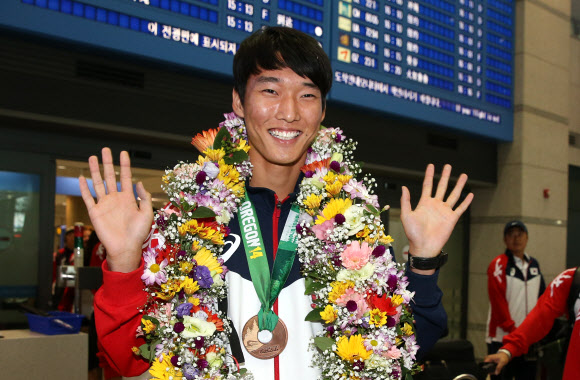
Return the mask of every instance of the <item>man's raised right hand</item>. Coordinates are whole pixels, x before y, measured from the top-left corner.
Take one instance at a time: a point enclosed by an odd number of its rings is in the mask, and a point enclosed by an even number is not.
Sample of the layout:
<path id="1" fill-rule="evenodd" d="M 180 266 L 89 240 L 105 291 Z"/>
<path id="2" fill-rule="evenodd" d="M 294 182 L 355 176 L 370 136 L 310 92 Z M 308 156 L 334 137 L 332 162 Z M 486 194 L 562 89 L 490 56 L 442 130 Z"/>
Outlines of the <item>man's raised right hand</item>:
<path id="1" fill-rule="evenodd" d="M 97 235 L 107 251 L 107 262 L 110 270 L 120 272 L 131 272 L 140 266 L 142 245 L 150 232 L 153 216 L 151 196 L 145 189 L 141 182 L 137 183 L 136 190 L 140 200 L 138 205 L 133 192 L 129 154 L 125 151 L 120 153 L 120 173 L 121 191 L 117 190 L 116 179 L 111 152 L 110 148 L 102 148 L 103 178 L 100 173 L 98 157 L 94 156 L 89 157 L 89 166 L 95 192 L 97 198 L 95 203 L 90 191 L 86 180 L 82 175 L 79 179 L 80 190 L 90 218 Z"/>

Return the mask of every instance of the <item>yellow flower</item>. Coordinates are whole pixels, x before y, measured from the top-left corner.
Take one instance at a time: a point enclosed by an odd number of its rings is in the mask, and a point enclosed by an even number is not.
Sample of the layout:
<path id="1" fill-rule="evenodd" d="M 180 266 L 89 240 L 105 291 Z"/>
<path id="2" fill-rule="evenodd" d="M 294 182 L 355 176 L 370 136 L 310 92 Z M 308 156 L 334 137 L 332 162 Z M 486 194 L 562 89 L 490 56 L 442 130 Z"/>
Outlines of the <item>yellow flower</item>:
<path id="1" fill-rule="evenodd" d="M 413 334 L 413 328 L 410 324 L 406 323 L 404 323 L 404 327 L 402 329 L 403 333 L 407 336 L 409 336 Z"/>
<path id="2" fill-rule="evenodd" d="M 332 290 L 331 291 L 328 296 L 328 299 L 330 303 L 335 303 L 337 299 L 343 295 L 347 289 L 354 287 L 354 283 L 350 281 L 343 282 L 337 281 L 331 283 Z"/>
<path id="3" fill-rule="evenodd" d="M 337 181 L 329 185 L 328 183 L 325 188 L 325 189 L 329 195 L 329 196 L 333 197 L 337 195 L 341 190 L 343 185 L 341 182 Z"/>
<path id="4" fill-rule="evenodd" d="M 211 160 L 215 162 L 217 162 L 221 160 L 225 155 L 225 151 L 221 148 L 216 150 L 212 149 L 206 149 L 206 150 L 202 152 Z"/>
<path id="5" fill-rule="evenodd" d="M 163 380 L 178 379 L 183 376 L 182 372 L 171 364 L 171 359 L 173 355 L 170 356 L 162 353 L 163 359 L 161 363 L 157 360 L 153 360 L 149 372 L 153 376 L 153 380 Z"/>
<path id="6" fill-rule="evenodd" d="M 402 296 L 397 294 L 398 295 L 393 295 L 391 298 L 391 302 L 393 306 L 398 306 L 402 304 L 404 300 Z"/>
<path id="7" fill-rule="evenodd" d="M 367 225 L 362 230 L 356 233 L 356 237 L 359 238 L 363 238 L 367 237 L 370 233 L 371 232 Z"/>
<path id="8" fill-rule="evenodd" d="M 343 185 L 347 183 L 352 179 L 352 175 L 345 175 L 341 174 L 337 177 L 339 182 L 343 184 Z"/>
<path id="9" fill-rule="evenodd" d="M 350 339 L 345 336 L 341 336 L 337 344 L 337 350 L 336 352 L 342 359 L 351 363 L 357 360 L 365 360 L 369 358 L 373 351 L 367 351 L 363 343 L 363 337 L 359 334 L 351 335 Z"/>
<path id="10" fill-rule="evenodd" d="M 190 295 L 196 292 L 200 288 L 197 282 L 198 281 L 193 281 L 193 279 L 188 277 L 181 284 L 180 288 L 184 290 L 187 295 Z"/>
<path id="11" fill-rule="evenodd" d="M 327 305 L 324 310 L 325 311 L 320 312 L 320 314 L 323 320 L 327 323 L 331 323 L 335 321 L 338 315 L 337 312 L 331 305 Z"/>
<path id="12" fill-rule="evenodd" d="M 197 306 L 201 303 L 200 302 L 199 298 L 195 297 L 189 297 L 187 300 L 188 302 L 194 304 L 192 305 Z"/>
<path id="13" fill-rule="evenodd" d="M 370 324 L 375 326 L 376 327 L 380 327 L 384 325 L 387 321 L 387 313 L 381 311 L 377 308 L 376 308 L 370 311 L 370 318 L 369 322 Z"/>
<path id="14" fill-rule="evenodd" d="M 304 201 L 304 205 L 308 208 L 313 209 L 318 208 L 322 199 L 321 195 L 310 194 Z"/>
<path id="15" fill-rule="evenodd" d="M 240 139 L 238 145 L 239 150 L 242 150 L 246 152 L 246 153 L 250 150 L 250 146 L 248 145 L 246 140 L 244 139 Z"/>
<path id="16" fill-rule="evenodd" d="M 328 220 L 330 220 L 338 214 L 343 214 L 348 208 L 352 206 L 352 201 L 349 199 L 344 199 L 338 198 L 340 199 L 331 199 L 326 206 L 322 212 L 322 215 L 318 215 L 315 224 L 321 224 Z"/>
<path id="17" fill-rule="evenodd" d="M 224 271 L 222 267 L 216 258 L 211 251 L 206 248 L 202 248 L 195 254 L 194 259 L 197 263 L 198 266 L 205 266 L 209 269 L 212 276 L 215 274 L 220 274 Z"/>
<path id="18" fill-rule="evenodd" d="M 381 238 L 379 238 L 379 242 L 384 245 L 387 245 L 395 241 L 394 240 L 390 235 L 385 236 L 385 235 L 381 233 Z"/>
<path id="19" fill-rule="evenodd" d="M 178 227 L 178 232 L 183 236 L 188 233 L 192 235 L 198 235 L 201 239 L 210 240 L 215 244 L 222 245 L 224 244 L 223 238 L 223 234 L 216 230 L 211 227 L 207 227 L 202 223 L 198 223 L 197 219 L 192 219 Z"/>
<path id="20" fill-rule="evenodd" d="M 138 347 L 134 346 L 131 349 L 135 355 L 140 355 L 141 353 L 140 349 Z"/>
<path id="21" fill-rule="evenodd" d="M 187 274 L 191 272 L 193 268 L 193 263 L 187 262 L 182 262 L 180 265 L 180 271 L 183 273 Z"/>
<path id="22" fill-rule="evenodd" d="M 337 176 L 338 175 L 331 171 L 328 171 L 326 175 L 323 178 L 323 179 L 326 183 L 327 184 L 332 184 L 336 182 Z"/>
<path id="23" fill-rule="evenodd" d="M 174 297 L 176 292 L 179 291 L 180 287 L 180 283 L 175 281 L 176 280 L 169 280 L 169 281 L 163 284 L 161 284 L 161 292 L 157 293 L 158 297 L 164 300 L 168 300 Z"/>
<path id="24" fill-rule="evenodd" d="M 237 171 L 233 165 L 226 165 L 222 160 L 220 163 L 220 171 L 217 176 L 217 180 L 218 179 L 222 181 L 227 185 L 232 183 L 232 186 L 239 182 L 240 173 Z"/>
<path id="25" fill-rule="evenodd" d="M 156 326 L 151 320 L 141 318 L 141 322 L 143 326 L 142 328 L 144 332 L 148 334 L 155 330 Z"/>

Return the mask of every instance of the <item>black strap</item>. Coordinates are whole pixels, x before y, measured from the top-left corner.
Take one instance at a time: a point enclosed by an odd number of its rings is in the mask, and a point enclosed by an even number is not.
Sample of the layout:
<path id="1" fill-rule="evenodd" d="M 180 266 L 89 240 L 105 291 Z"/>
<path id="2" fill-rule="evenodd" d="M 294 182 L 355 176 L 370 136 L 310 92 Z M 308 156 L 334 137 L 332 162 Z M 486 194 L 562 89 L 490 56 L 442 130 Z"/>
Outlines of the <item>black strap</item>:
<path id="1" fill-rule="evenodd" d="M 575 317 L 574 306 L 580 294 L 580 265 L 576 270 L 574 274 L 574 278 L 573 279 L 568 297 L 568 302 L 569 321 L 574 325 Z"/>
<path id="2" fill-rule="evenodd" d="M 232 331 L 230 335 L 229 334 L 230 346 L 231 352 L 233 357 L 237 360 L 240 365 L 244 363 L 245 359 L 242 350 L 240 341 L 239 336 L 233 324 L 231 325 Z M 228 301 L 226 297 L 218 301 L 218 309 L 227 315 L 228 309 Z"/>

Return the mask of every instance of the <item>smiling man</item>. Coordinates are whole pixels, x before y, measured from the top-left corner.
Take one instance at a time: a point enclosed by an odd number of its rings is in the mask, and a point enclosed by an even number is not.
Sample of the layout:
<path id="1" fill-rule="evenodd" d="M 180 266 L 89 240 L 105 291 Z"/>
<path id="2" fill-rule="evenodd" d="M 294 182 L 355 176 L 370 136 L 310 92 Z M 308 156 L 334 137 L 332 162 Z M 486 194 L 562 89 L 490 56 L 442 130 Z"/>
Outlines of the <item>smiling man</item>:
<path id="1" fill-rule="evenodd" d="M 260 308 L 241 236 L 245 233 L 255 233 L 254 224 L 259 226 L 265 253 L 271 266 L 302 178 L 300 168 L 325 116 L 327 95 L 332 83 L 332 73 L 329 60 L 317 41 L 305 34 L 289 28 L 273 27 L 259 30 L 243 42 L 234 59 L 233 111 L 245 121 L 250 149 L 249 153 L 253 174 L 246 186 L 246 193 L 255 210 L 255 216 L 247 216 L 245 207 L 227 224 L 231 231 L 227 238 L 222 258 L 229 271 L 226 277 L 228 285 L 227 312 L 236 330 L 231 337 L 231 352 L 259 379 L 315 379 L 320 372 L 310 366 L 309 339 L 323 327 L 319 324 L 305 321 L 304 316 L 312 310 L 310 297 L 304 295 L 305 283 L 297 257 L 292 260 L 287 279 L 272 309 L 284 321 L 288 331 L 286 347 L 280 354 L 265 358 L 253 357 L 239 342 L 244 325 Z M 90 194 L 85 180 L 81 178 L 81 190 L 93 224 L 108 252 L 107 261 L 103 264 L 104 284 L 96 297 L 95 312 L 104 358 L 111 367 L 126 376 L 136 376 L 146 372 L 150 364 L 131 353 L 131 347 L 142 344 L 142 339 L 134 336 L 143 315 L 139 310 L 147 299 L 141 279 L 144 268 L 140 250 L 149 233 L 152 219 L 150 194 L 138 183 L 137 192 L 142 201 L 137 205 L 132 194 L 130 165 L 127 153 L 121 152 L 121 190 L 107 189 L 100 172 L 97 157 L 90 157 L 89 162 L 97 196 L 96 203 Z M 473 199 L 472 193 L 456 206 L 468 176 L 462 174 L 448 198 L 444 199 L 451 171 L 450 165 L 445 166 L 434 196 L 432 195 L 434 170 L 433 164 L 427 166 L 421 199 L 414 211 L 411 207 L 409 191 L 404 186 L 401 201 L 401 216 L 410 244 L 411 265 L 407 270 L 411 290 L 416 292 L 413 305 L 418 341 L 424 351 L 430 348 L 446 329 L 446 315 L 441 303 L 441 292 L 437 285 L 438 267 L 443 264 L 441 252 L 457 221 Z M 105 182 L 115 183 L 111 152 L 105 147 L 102 153 Z M 253 257 L 259 257 L 257 252 L 251 251 Z"/>

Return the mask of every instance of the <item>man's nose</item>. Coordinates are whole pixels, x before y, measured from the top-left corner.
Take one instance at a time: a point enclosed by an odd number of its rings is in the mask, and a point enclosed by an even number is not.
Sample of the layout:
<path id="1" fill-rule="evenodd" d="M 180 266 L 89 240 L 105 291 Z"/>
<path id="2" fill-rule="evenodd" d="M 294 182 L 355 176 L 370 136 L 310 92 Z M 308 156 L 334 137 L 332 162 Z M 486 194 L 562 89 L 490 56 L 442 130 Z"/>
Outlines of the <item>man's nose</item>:
<path id="1" fill-rule="evenodd" d="M 281 120 L 288 122 L 292 122 L 300 120 L 300 113 L 299 106 L 296 99 L 292 96 L 282 96 L 281 100 L 278 108 L 276 117 Z"/>

